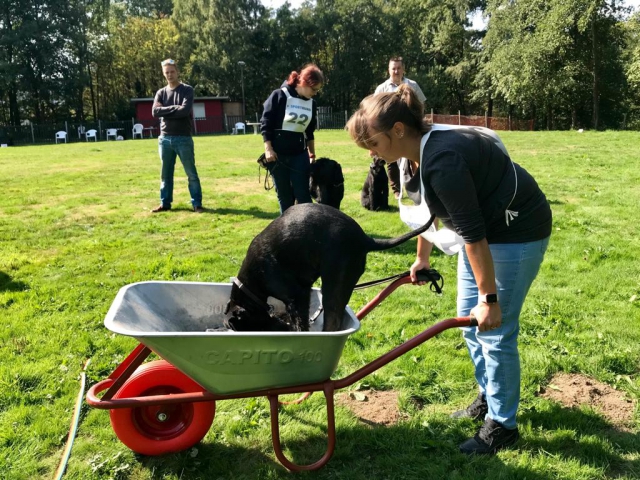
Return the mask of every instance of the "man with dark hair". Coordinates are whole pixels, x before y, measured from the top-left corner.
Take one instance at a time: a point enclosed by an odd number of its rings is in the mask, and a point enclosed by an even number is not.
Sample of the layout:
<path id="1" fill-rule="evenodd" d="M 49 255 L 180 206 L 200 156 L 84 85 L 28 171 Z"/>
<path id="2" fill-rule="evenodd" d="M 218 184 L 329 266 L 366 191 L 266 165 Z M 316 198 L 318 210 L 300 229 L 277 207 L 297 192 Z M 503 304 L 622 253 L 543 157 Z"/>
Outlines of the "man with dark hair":
<path id="1" fill-rule="evenodd" d="M 386 92 L 395 92 L 402 83 L 408 84 L 417 96 L 419 101 L 424 104 L 426 98 L 419 85 L 414 81 L 404 76 L 404 66 L 402 57 L 392 57 L 389 62 L 388 73 L 389 71 L 389 78 L 377 87 L 374 94 Z M 390 185 L 396 199 L 400 198 L 400 175 L 399 166 L 400 162 L 387 163 L 387 168 Z"/>
<path id="2" fill-rule="evenodd" d="M 152 110 L 153 118 L 161 118 L 161 129 L 159 139 L 159 151 L 162 164 L 160 196 L 161 204 L 151 211 L 155 213 L 169 211 L 173 200 L 173 184 L 176 156 L 180 158 L 188 179 L 188 184 L 193 210 L 197 213 L 203 213 L 201 184 L 195 167 L 194 145 L 192 136 L 193 128 L 193 122 L 192 113 L 194 94 L 192 86 L 180 82 L 176 61 L 172 59 L 168 59 L 161 62 L 163 73 L 168 85 L 156 93 Z"/>

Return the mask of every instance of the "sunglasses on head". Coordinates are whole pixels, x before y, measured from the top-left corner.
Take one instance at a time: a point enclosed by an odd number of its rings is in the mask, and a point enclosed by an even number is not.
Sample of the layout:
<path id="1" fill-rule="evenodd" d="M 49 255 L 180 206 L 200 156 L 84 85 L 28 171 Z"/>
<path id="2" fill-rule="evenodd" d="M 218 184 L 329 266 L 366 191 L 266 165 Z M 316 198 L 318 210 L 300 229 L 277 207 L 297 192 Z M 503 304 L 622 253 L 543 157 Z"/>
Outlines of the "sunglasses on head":
<path id="1" fill-rule="evenodd" d="M 174 65 L 176 64 L 175 60 L 171 59 L 168 59 L 161 62 L 161 66 L 170 65 Z"/>

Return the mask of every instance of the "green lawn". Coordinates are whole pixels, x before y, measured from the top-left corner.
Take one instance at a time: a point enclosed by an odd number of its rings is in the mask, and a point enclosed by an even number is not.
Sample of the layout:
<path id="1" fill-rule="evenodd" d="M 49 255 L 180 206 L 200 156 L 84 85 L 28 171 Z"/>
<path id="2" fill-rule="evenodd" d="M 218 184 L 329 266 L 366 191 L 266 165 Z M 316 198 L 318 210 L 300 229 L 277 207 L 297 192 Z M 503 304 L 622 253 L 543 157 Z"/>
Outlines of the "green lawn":
<path id="1" fill-rule="evenodd" d="M 85 359 L 92 359 L 87 373 L 90 384 L 106 377 L 135 346 L 135 340 L 110 333 L 102 322 L 120 286 L 143 280 L 225 281 L 237 273 L 251 239 L 279 214 L 274 191 L 265 191 L 255 160 L 263 148 L 258 135 L 195 138 L 196 158 L 208 211 L 200 215 L 190 212 L 184 172 L 177 166 L 174 212 L 152 216 L 148 210 L 158 204 L 159 166 L 156 141 L 150 140 L 0 149 L 3 194 L 0 206 L 0 479 L 51 478 L 62 454 Z M 536 395 L 556 371 L 578 372 L 610 384 L 635 401 L 640 393 L 640 260 L 638 134 L 629 132 L 500 132 L 514 159 L 535 176 L 553 206 L 555 227 L 547 257 L 523 311 L 520 343 L 523 369 L 520 426 L 522 437 L 517 448 L 490 458 L 467 458 L 457 452 L 457 444 L 475 432 L 474 423 L 449 420 L 448 413 L 468 403 L 475 395 L 471 364 L 458 331 L 446 332 L 364 379 L 365 387 L 399 391 L 403 420 L 395 426 L 372 428 L 358 421 L 346 407 L 336 408 L 337 446 L 331 462 L 319 471 L 298 476 L 322 479 L 565 479 L 640 478 L 639 414 L 626 429 L 614 427 L 590 407 L 571 410 Z M 197 449 L 163 457 L 147 458 L 135 455 L 120 443 L 111 429 L 108 412 L 85 407 L 65 479 L 271 479 L 292 477 L 276 460 L 271 446 L 268 403 L 264 398 L 219 402 L 212 428 Z M 435 322 L 455 314 L 455 258 L 435 255 L 432 263 L 445 277 L 445 294 L 439 298 L 425 288 L 403 287 L 379 305 L 347 343 L 335 379 L 349 374 Z M 359 206 L 360 189 L 370 162 L 365 152 L 352 145 L 345 132 L 319 132 L 317 153 L 340 161 L 346 178 L 343 211 L 357 220 L 371 235 L 390 238 L 407 231 L 396 211 L 372 213 Z M 312 463 L 325 451 L 326 418 L 323 395 L 316 394 L 301 405 L 282 408 L 280 423 L 286 454 L 298 463 Z M 414 259 L 414 240 L 393 250 L 370 254 L 363 282 L 407 270 Z M 356 311 L 377 293 L 379 287 L 353 293 L 350 304 Z"/>

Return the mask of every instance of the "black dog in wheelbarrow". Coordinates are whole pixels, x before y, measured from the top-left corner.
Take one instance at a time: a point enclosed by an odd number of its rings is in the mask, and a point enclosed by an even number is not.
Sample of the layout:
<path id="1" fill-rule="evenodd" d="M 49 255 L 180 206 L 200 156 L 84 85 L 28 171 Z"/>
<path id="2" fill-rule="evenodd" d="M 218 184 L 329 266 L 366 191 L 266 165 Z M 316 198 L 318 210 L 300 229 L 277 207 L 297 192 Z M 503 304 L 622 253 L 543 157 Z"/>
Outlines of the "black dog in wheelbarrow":
<path id="1" fill-rule="evenodd" d="M 347 305 L 355 285 L 365 269 L 367 254 L 372 251 L 386 250 L 395 247 L 427 230 L 432 223 L 433 217 L 426 225 L 393 239 L 380 240 L 369 237 L 354 220 L 335 208 L 320 204 L 307 203 L 293 206 L 269 225 L 251 242 L 245 259 L 233 284 L 225 314 L 231 315 L 226 319 L 227 326 L 237 331 L 260 331 L 279 330 L 308 331 L 311 288 L 319 277 L 322 281 L 322 305 L 324 312 L 323 331 L 335 331 L 339 329 Z M 272 315 L 267 300 L 269 296 L 284 302 L 287 315 L 283 318 Z"/>

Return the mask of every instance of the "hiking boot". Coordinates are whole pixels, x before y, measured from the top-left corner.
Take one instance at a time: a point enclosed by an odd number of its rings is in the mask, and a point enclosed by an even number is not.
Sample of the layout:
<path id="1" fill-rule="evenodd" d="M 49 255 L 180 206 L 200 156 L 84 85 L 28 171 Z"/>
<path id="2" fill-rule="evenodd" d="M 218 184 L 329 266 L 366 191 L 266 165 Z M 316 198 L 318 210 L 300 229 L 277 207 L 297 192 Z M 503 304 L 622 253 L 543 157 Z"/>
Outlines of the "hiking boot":
<path id="1" fill-rule="evenodd" d="M 518 429 L 508 429 L 504 427 L 500 423 L 495 421 L 488 417 L 476 435 L 459 445 L 460 452 L 470 455 L 493 455 L 500 449 L 508 447 L 516 443 L 519 437 Z"/>
<path id="2" fill-rule="evenodd" d="M 193 208 L 193 211 L 196 213 L 203 213 L 205 211 L 203 207 L 201 206 L 197 206 Z"/>
<path id="3" fill-rule="evenodd" d="M 170 211 L 171 210 L 171 206 L 167 206 L 161 205 L 151 210 L 152 213 L 157 213 L 161 212 Z"/>
<path id="4" fill-rule="evenodd" d="M 470 418 L 474 420 L 483 420 L 488 412 L 488 406 L 486 398 L 483 394 L 479 393 L 477 397 L 470 406 L 465 409 L 457 411 L 451 414 L 450 417 L 455 419 Z"/>

